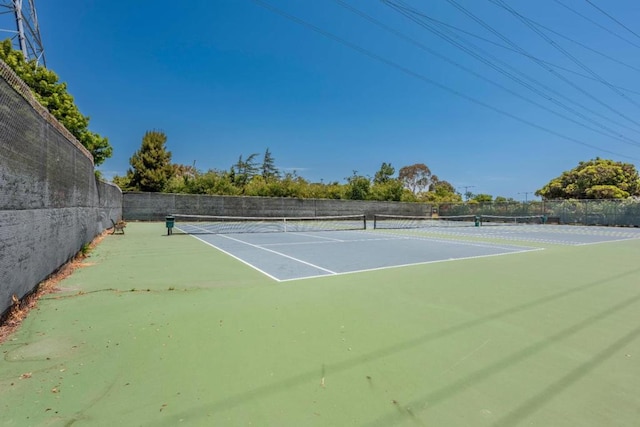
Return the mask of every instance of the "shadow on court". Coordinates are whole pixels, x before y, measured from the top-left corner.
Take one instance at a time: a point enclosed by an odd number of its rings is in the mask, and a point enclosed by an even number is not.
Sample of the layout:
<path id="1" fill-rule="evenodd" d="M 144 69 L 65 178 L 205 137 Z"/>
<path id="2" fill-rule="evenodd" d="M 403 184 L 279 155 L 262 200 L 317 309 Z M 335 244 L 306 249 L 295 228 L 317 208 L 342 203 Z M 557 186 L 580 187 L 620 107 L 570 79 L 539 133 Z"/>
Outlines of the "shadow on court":
<path id="1" fill-rule="evenodd" d="M 193 238 L 168 238 L 160 235 L 161 224 L 131 223 L 125 237 L 108 237 L 89 257 L 85 266 L 61 283 L 62 291 L 43 299 L 14 336 L 0 346 L 0 409 L 4 425 L 284 425 L 332 426 L 337 425 L 567 425 L 632 425 L 637 416 L 640 366 L 633 362 L 640 352 L 637 324 L 639 268 L 635 262 L 640 240 L 627 240 L 603 245 L 550 247 L 542 251 L 526 251 L 508 256 L 473 256 L 452 262 L 434 262 L 340 274 L 327 274 L 312 280 L 275 281 L 238 258 Z M 315 236 L 283 236 L 243 238 L 238 244 L 261 254 L 267 248 L 300 259 L 305 248 L 332 253 L 337 246 L 371 248 L 377 240 L 389 249 L 386 236 L 375 233 L 350 233 L 324 236 L 325 244 Z M 445 247 L 450 253 L 504 248 L 510 245 L 463 242 Z M 424 252 L 444 239 L 394 239 L 393 244 Z"/>

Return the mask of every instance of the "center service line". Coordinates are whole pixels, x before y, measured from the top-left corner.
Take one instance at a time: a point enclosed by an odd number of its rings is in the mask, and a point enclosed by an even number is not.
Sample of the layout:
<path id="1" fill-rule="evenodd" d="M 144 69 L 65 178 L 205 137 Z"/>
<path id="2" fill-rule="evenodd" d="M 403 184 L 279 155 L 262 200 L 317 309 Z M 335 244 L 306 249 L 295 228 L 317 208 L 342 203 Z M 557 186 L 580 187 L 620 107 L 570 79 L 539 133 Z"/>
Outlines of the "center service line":
<path id="1" fill-rule="evenodd" d="M 231 237 L 226 235 L 220 235 L 220 236 L 243 244 L 248 245 L 255 248 L 273 253 L 280 256 L 287 258 L 300 263 L 313 267 L 331 274 L 337 275 L 338 273 L 321 267 L 299 259 L 290 256 L 258 245 L 253 244 L 237 239 Z"/>

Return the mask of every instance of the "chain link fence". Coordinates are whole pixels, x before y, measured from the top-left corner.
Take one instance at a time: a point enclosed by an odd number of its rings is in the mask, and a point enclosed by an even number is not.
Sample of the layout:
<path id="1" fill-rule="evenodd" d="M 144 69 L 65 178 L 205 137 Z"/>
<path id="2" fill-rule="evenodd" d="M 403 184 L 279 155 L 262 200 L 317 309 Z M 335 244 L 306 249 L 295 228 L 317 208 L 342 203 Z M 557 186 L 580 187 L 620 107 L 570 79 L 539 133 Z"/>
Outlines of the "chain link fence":
<path id="1" fill-rule="evenodd" d="M 436 207 L 439 216 L 458 215 L 485 215 L 508 216 L 539 216 L 544 217 L 546 223 L 585 225 L 620 226 L 640 227 L 640 200 L 631 199 L 623 200 L 559 200 L 501 203 L 469 203 L 441 204 Z"/>
<path id="2" fill-rule="evenodd" d="M 86 244 L 122 216 L 122 193 L 116 186 L 96 180 L 92 155 L 36 101 L 30 90 L 7 65 L 0 61 L 0 315 L 10 306 L 12 295 L 22 298 L 38 284 L 77 253 Z"/>

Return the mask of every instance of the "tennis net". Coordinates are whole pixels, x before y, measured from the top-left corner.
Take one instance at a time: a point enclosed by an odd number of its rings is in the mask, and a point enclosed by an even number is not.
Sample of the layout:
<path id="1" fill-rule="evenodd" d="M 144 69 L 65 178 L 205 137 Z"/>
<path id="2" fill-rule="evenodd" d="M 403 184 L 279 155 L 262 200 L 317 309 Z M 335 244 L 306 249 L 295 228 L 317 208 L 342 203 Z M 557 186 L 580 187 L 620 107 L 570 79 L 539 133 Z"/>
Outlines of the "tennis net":
<path id="1" fill-rule="evenodd" d="M 366 220 L 365 215 L 353 215 L 306 217 L 250 217 L 173 214 L 174 222 L 174 232 L 189 234 L 223 234 L 246 233 L 291 232 L 331 231 L 350 230 L 366 230 Z"/>
<path id="2" fill-rule="evenodd" d="M 406 216 L 394 215 L 376 214 L 374 217 L 374 229 L 407 229 L 416 228 L 439 227 L 451 227 L 472 226 L 476 226 L 476 215 L 442 216 L 435 217 L 427 216 Z"/>
<path id="3" fill-rule="evenodd" d="M 374 216 L 374 229 L 405 229 L 418 228 L 441 227 L 489 226 L 499 225 L 504 226 L 509 225 L 544 224 L 544 217 L 539 215 L 535 216 L 510 216 L 488 215 L 469 215 L 447 216 L 429 217 L 431 216 L 404 216 L 378 214 Z"/>
<path id="4" fill-rule="evenodd" d="M 540 215 L 524 216 L 510 216 L 488 215 L 483 215 L 480 217 L 481 225 L 515 225 L 538 224 L 544 224 L 544 217 Z"/>

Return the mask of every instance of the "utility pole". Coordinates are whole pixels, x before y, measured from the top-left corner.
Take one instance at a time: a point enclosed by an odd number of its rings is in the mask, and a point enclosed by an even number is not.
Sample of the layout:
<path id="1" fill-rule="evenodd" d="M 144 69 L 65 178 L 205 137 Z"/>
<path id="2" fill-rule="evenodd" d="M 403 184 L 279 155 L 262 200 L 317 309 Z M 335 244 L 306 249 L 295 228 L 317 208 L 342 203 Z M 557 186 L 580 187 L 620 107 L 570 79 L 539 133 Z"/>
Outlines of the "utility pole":
<path id="1" fill-rule="evenodd" d="M 36 64 L 46 66 L 43 43 L 41 38 L 37 16 L 35 0 L 0 0 L 0 32 L 3 32 L 12 34 L 11 39 L 14 44 L 14 47 L 22 52 L 26 60 L 35 60 Z M 6 19 L 7 16 L 13 16 L 9 19 Z M 13 26 L 16 29 L 8 29 Z"/>
<path id="2" fill-rule="evenodd" d="M 469 199 L 468 194 L 468 189 L 471 188 L 475 188 L 475 186 L 460 186 L 460 188 L 464 188 L 464 190 L 465 190 L 463 194 L 467 200 Z"/>
<path id="3" fill-rule="evenodd" d="M 529 202 L 528 201 L 528 197 L 527 199 L 528 194 L 532 194 L 532 192 L 520 192 L 517 194 L 524 194 L 525 198 L 525 203 Z"/>

